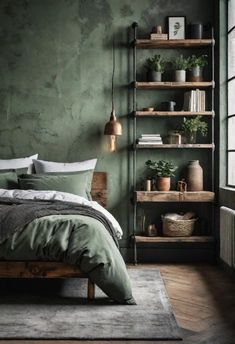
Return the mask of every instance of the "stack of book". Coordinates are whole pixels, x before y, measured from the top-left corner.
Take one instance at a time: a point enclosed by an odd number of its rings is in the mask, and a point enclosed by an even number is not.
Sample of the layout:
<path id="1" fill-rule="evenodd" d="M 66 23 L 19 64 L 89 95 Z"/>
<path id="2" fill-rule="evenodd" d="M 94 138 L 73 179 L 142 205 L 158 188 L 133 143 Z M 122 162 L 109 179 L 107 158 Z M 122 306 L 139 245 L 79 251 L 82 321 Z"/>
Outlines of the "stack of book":
<path id="1" fill-rule="evenodd" d="M 137 141 L 138 144 L 141 145 L 145 145 L 158 144 L 160 144 L 158 145 L 163 144 L 162 139 L 160 135 L 161 134 L 141 134 L 141 136 Z"/>
<path id="2" fill-rule="evenodd" d="M 150 39 L 153 40 L 167 40 L 168 38 L 168 34 L 160 33 L 151 33 L 150 35 Z"/>
<path id="3" fill-rule="evenodd" d="M 192 90 L 188 92 L 185 92 L 184 97 L 183 111 L 200 112 L 206 111 L 205 110 L 205 104 L 206 100 L 205 91 L 201 91 L 198 89 L 194 90 Z"/>

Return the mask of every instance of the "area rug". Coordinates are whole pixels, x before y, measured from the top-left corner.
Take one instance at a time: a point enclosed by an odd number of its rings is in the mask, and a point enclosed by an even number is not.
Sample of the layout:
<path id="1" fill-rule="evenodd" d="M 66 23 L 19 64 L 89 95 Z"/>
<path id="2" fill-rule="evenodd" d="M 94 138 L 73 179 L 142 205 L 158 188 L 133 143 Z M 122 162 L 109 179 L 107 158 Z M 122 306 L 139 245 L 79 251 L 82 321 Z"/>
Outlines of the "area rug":
<path id="1" fill-rule="evenodd" d="M 133 291 L 137 304 L 133 306 L 119 305 L 113 303 L 96 287 L 96 300 L 89 303 L 86 299 L 86 280 L 78 279 L 66 280 L 66 283 L 60 285 L 60 289 L 56 288 L 56 281 L 34 281 L 26 281 L 18 280 L 14 282 L 14 288 L 5 285 L 13 282 L 1 280 L 0 293 L 0 339 L 56 339 L 119 340 L 175 340 L 180 339 L 179 330 L 168 299 L 163 281 L 159 271 L 155 269 L 128 269 L 132 281 Z M 46 289 L 41 286 L 49 282 Z M 36 289 L 41 285 L 40 290 Z"/>

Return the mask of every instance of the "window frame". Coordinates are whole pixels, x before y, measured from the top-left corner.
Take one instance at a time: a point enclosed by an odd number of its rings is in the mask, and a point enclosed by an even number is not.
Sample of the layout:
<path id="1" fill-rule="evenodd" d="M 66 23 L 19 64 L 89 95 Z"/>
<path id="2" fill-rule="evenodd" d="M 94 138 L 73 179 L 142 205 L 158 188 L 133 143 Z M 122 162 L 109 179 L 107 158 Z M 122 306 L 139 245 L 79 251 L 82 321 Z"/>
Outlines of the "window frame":
<path id="1" fill-rule="evenodd" d="M 226 56 L 226 93 L 227 97 L 226 102 L 226 113 L 227 111 L 226 118 L 226 168 L 226 186 L 235 189 L 235 183 L 233 184 L 229 184 L 229 179 L 228 181 L 229 175 L 229 153 L 235 153 L 235 148 L 233 149 L 229 149 L 229 132 L 228 127 L 230 117 L 231 118 L 235 118 L 235 113 L 230 115 L 228 114 L 229 102 L 229 90 L 228 92 L 229 86 L 229 82 L 235 80 L 235 75 L 229 77 L 229 70 L 228 57 L 229 49 L 228 51 L 229 41 L 229 34 L 233 32 L 235 32 L 235 24 L 229 29 L 228 24 L 229 26 L 229 19 L 228 21 L 229 15 L 229 1 L 233 1 L 232 0 L 228 0 L 227 3 L 227 15 L 226 13 L 227 21 L 227 26 L 226 35 L 227 33 L 226 42 L 227 53 Z"/>

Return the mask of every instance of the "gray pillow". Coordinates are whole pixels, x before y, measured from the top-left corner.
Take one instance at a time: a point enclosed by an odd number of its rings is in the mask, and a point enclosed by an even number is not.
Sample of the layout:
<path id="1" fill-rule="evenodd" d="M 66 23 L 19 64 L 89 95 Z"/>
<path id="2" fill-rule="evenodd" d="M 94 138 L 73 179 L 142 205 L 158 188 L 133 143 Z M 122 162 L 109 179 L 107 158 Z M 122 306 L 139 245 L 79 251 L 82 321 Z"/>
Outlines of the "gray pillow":
<path id="1" fill-rule="evenodd" d="M 66 163 L 47 161 L 41 160 L 33 160 L 34 166 L 37 174 L 49 173 L 54 172 L 66 172 L 64 173 L 70 172 L 74 172 L 90 170 L 94 170 L 97 162 L 97 159 L 91 159 L 89 160 L 82 161 L 78 162 Z"/>
<path id="2" fill-rule="evenodd" d="M 93 175 L 93 170 L 85 171 L 70 173 L 54 173 L 44 174 L 40 175 L 36 174 L 33 175 L 25 174 L 19 177 L 19 183 L 21 189 L 44 190 L 51 190 L 65 192 L 74 194 L 85 198 L 91 201 L 91 187 Z"/>

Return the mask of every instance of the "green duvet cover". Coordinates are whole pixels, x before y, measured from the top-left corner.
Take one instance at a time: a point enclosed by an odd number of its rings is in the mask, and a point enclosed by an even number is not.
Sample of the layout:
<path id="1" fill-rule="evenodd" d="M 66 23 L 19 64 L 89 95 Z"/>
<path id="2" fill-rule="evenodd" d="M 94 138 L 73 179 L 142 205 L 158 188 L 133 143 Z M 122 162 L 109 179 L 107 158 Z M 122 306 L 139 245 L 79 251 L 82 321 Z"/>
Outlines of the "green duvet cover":
<path id="1" fill-rule="evenodd" d="M 97 285 L 112 299 L 120 303 L 131 304 L 135 304 L 132 294 L 130 282 L 126 269 L 125 264 L 118 249 L 109 233 L 102 223 L 95 219 L 87 216 L 79 215 L 51 215 L 34 220 L 20 231 L 12 235 L 0 245 L 0 260 L 42 260 L 59 261 L 80 266 L 81 270 L 87 273 L 93 282 Z"/>

